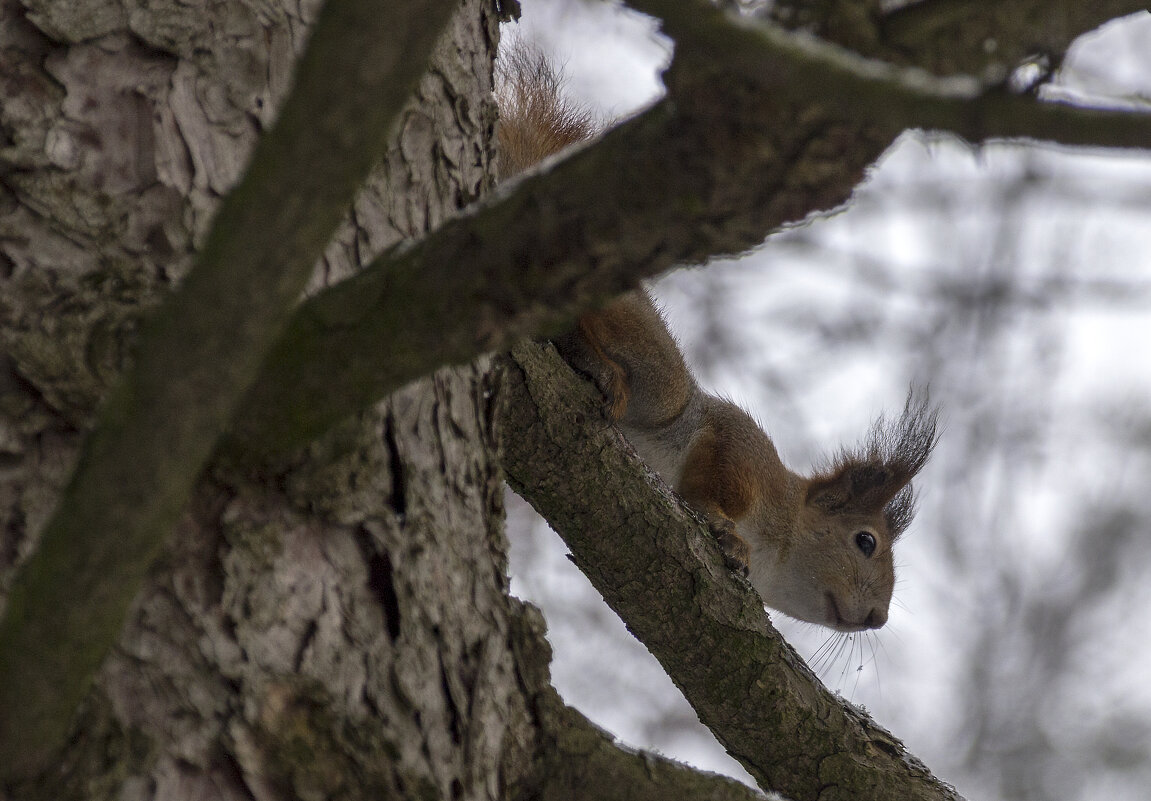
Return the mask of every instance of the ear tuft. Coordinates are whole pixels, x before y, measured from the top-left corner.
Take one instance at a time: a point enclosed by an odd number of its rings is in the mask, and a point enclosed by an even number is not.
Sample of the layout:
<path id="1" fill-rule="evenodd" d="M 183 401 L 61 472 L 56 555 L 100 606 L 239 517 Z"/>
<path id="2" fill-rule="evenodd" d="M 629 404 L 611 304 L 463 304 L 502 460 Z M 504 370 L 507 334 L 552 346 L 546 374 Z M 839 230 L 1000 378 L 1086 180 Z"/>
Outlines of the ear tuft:
<path id="1" fill-rule="evenodd" d="M 891 480 L 891 473 L 881 464 L 862 462 L 837 462 L 829 474 L 817 477 L 810 482 L 807 494 L 807 503 L 814 505 L 828 513 L 837 513 L 859 509 L 865 498 L 875 495 Z"/>
<path id="2" fill-rule="evenodd" d="M 807 493 L 807 502 L 828 513 L 884 514 L 892 538 L 898 536 L 910 523 L 914 513 L 914 499 L 910 482 L 926 463 L 937 441 L 938 409 L 930 405 L 926 389 L 919 396 L 912 390 L 908 394 L 902 414 L 895 422 L 881 417 L 873 424 L 865 442 L 858 449 L 842 451 L 829 467 L 812 478 Z"/>

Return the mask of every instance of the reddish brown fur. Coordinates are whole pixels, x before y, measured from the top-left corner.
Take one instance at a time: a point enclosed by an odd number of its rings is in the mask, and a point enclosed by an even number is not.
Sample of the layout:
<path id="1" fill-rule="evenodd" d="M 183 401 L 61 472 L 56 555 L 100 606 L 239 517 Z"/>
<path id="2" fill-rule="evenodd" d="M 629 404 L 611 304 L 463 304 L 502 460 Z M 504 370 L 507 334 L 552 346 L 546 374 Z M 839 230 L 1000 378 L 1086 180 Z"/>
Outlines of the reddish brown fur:
<path id="1" fill-rule="evenodd" d="M 658 311 L 644 293 L 627 293 L 601 309 L 585 313 L 579 320 L 577 342 L 560 345 L 566 356 L 573 356 L 577 366 L 596 377 L 613 410 L 612 419 L 617 422 L 626 416 L 632 425 L 656 429 L 681 414 L 697 388 L 680 351 Z M 590 363 L 572 353 L 575 348 L 588 348 L 596 358 Z M 608 375 L 596 374 L 595 359 L 608 370 Z"/>
<path id="2" fill-rule="evenodd" d="M 689 452 L 676 489 L 687 503 L 708 517 L 726 553 L 742 566 L 747 566 L 750 554 L 750 545 L 736 530 L 735 523 L 749 515 L 758 498 L 776 488 L 768 486 L 776 476 L 771 475 L 770 464 L 763 464 L 758 457 L 763 442 L 749 441 L 747 425 L 750 421 L 742 410 L 730 405 L 720 413 L 707 416 Z M 768 449 L 775 450 L 767 443 Z"/>
<path id="3" fill-rule="evenodd" d="M 591 313 L 582 316 L 578 322 L 578 336 L 591 350 L 596 358 L 607 368 L 606 385 L 601 388 L 608 400 L 608 413 L 611 420 L 616 423 L 626 415 L 630 396 L 630 391 L 624 367 L 609 355 L 605 349 L 605 343 L 612 341 L 610 327 L 606 325 L 604 316 Z"/>
<path id="4" fill-rule="evenodd" d="M 914 498 L 910 482 L 925 465 L 937 441 L 937 410 L 931 407 L 926 391 L 918 401 L 910 391 L 900 418 L 892 423 L 881 417 L 875 421 L 864 444 L 857 449 L 841 451 L 831 465 L 811 478 L 807 494 L 808 502 L 828 512 L 851 511 L 865 514 L 883 512 L 890 537 L 894 540 L 909 526 L 914 512 Z"/>
<path id="5" fill-rule="evenodd" d="M 761 478 L 742 457 L 742 432 L 722 418 L 713 418 L 706 421 L 689 454 L 679 484 L 679 492 L 688 503 L 702 511 L 717 513 L 731 521 L 742 519 L 750 510 L 756 498 L 762 493 Z"/>
<path id="6" fill-rule="evenodd" d="M 571 145 L 588 140 L 598 128 L 593 113 L 562 96 L 562 77 L 539 51 L 518 43 L 501 54 L 497 67 L 497 97 L 500 109 L 499 140 L 501 151 L 501 180 L 516 175 L 532 167 L 548 156 L 556 153 Z"/>

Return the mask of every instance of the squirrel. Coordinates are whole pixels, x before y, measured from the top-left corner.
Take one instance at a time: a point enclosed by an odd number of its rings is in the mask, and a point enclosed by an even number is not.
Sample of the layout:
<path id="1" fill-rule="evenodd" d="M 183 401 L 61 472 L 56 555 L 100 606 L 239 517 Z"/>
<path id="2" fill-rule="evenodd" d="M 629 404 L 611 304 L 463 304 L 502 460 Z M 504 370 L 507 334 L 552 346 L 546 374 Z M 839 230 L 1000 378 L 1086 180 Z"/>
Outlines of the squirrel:
<path id="1" fill-rule="evenodd" d="M 605 396 L 605 415 L 620 429 L 640 457 L 694 510 L 704 516 L 731 566 L 748 577 L 766 605 L 794 618 L 850 633 L 884 626 L 895 581 L 892 545 L 912 520 L 914 508 L 911 480 L 924 467 L 935 444 L 938 411 L 910 391 L 901 416 L 893 421 L 877 419 L 861 447 L 842 451 L 823 468 L 805 478 L 784 466 L 771 439 L 744 408 L 701 389 L 659 310 L 644 289 L 637 289 L 580 316 L 573 331 L 552 340 L 571 367 L 591 378 Z M 561 77 L 541 53 L 517 43 L 500 56 L 497 97 L 500 108 L 499 141 L 504 161 L 500 180 L 506 180 L 571 145 L 591 138 L 597 132 L 593 115 L 563 97 Z"/>

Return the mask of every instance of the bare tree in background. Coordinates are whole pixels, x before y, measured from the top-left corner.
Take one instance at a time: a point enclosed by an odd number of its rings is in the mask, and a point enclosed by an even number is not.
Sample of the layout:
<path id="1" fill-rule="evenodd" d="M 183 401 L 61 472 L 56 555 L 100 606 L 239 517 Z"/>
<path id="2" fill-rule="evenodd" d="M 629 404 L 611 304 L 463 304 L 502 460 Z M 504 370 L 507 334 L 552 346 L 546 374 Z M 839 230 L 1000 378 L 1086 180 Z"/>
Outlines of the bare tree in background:
<path id="1" fill-rule="evenodd" d="M 0 629 L 0 792 L 11 798 L 409 798 L 752 797 L 746 787 L 620 748 L 554 695 L 540 615 L 507 595 L 500 467 L 568 539 L 581 566 L 657 656 L 705 721 L 762 786 L 804 798 L 955 798 L 891 735 L 826 692 L 770 627 L 756 597 L 730 576 L 699 522 L 649 481 L 597 418 L 598 400 L 545 347 L 521 346 L 495 370 L 487 354 L 565 324 L 583 306 L 675 264 L 748 249 L 779 225 L 843 201 L 878 154 L 908 125 L 948 127 L 972 138 L 1025 135 L 1118 148 L 1146 142 L 1151 123 L 1139 115 L 1047 108 L 1025 96 L 925 80 L 905 63 L 952 75 L 1013 67 L 1037 46 L 1058 57 L 1076 36 L 1135 6 L 1067 7 L 1059 25 L 1035 32 L 1028 13 L 955 19 L 931 2 L 887 14 L 878 3 L 774 3 L 780 23 L 814 31 L 858 56 L 767 26 L 739 25 L 706 3 L 635 1 L 635 8 L 659 16 L 678 46 L 665 100 L 566 161 L 464 212 L 489 189 L 495 160 L 491 62 L 499 36 L 493 3 L 259 3 L 118 5 L 96 1 L 0 0 L 0 226 L 3 458 L 0 564 L 6 605 Z"/>
<path id="2" fill-rule="evenodd" d="M 936 494 L 930 514 L 941 537 L 939 555 L 966 596 L 980 598 L 978 622 L 961 649 L 964 702 L 952 727 L 958 766 L 999 797 L 1039 800 L 1095 797 L 1101 785 L 1139 798 L 1148 784 L 1150 731 L 1143 699 L 1106 697 L 1109 686 L 1122 687 L 1119 665 L 1131 656 L 1108 652 L 1105 621 L 1146 593 L 1137 566 L 1148 564 L 1147 532 L 1151 515 L 1143 488 L 1149 475 L 1146 437 L 1128 436 L 1115 443 L 1115 429 L 1146 430 L 1138 412 L 1104 386 L 1086 387 L 1069 362 L 1070 329 L 1077 313 L 1122 315 L 1146 307 L 1151 291 L 1146 274 L 1128 274 L 1107 259 L 1106 244 L 1079 248 L 1054 225 L 1042 256 L 1033 243 L 1037 210 L 1072 216 L 1098 213 L 1097 203 L 1123 208 L 1124 198 L 1078 198 L 1049 174 L 1046 161 L 1023 158 L 1021 170 L 991 200 L 988 217 L 999 222 L 987 247 L 959 254 L 955 265 L 944 265 L 932 290 L 931 312 L 918 336 L 920 356 L 933 381 L 955 396 L 959 420 L 935 474 L 958 492 Z M 1046 503 L 1055 513 L 1034 519 Z M 1034 496 L 1046 486 L 1047 501 Z"/>

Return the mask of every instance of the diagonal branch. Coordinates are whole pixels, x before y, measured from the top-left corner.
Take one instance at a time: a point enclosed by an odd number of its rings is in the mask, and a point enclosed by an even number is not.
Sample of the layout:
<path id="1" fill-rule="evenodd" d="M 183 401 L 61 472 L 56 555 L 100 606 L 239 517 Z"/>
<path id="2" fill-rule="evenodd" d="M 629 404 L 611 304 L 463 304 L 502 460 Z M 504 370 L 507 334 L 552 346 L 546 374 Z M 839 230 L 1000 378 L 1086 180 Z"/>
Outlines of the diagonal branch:
<path id="1" fill-rule="evenodd" d="M 879 39 L 885 51 L 907 54 L 920 66 L 939 73 L 981 72 L 990 64 L 997 63 L 1008 70 L 1030 55 L 1045 54 L 1060 57 L 1075 38 L 1112 20 L 1148 9 L 1145 0 L 1002 0 L 992 3 L 981 0 L 926 0 L 901 6 L 879 18 Z"/>
<path id="2" fill-rule="evenodd" d="M 524 336 L 555 331 L 586 306 L 671 267 L 752 248 L 781 225 L 845 202 L 864 170 L 904 128 L 919 127 L 951 131 L 971 141 L 1023 137 L 1075 145 L 1143 148 L 1151 139 L 1151 115 L 1076 108 L 998 92 L 983 95 L 980 83 L 972 78 L 936 78 L 924 72 L 862 58 L 844 49 L 765 24 L 726 17 L 706 3 L 681 0 L 634 0 L 633 6 L 664 16 L 677 43 L 677 59 L 667 77 L 668 98 L 543 173 L 531 175 L 421 241 L 389 251 L 360 274 L 315 296 L 301 307 L 239 414 L 230 444 L 232 454 L 292 449 L 405 383 L 443 364 L 464 362 L 485 351 L 505 349 Z"/>
<path id="3" fill-rule="evenodd" d="M 775 0 L 764 15 L 791 30 L 803 30 L 872 58 L 919 67 L 938 75 L 968 74 L 1001 79 L 1030 55 L 1048 55 L 1057 64 L 1075 38 L 1112 20 L 1147 9 L 1144 0 L 1099 0 L 1089 3 L 1076 0 L 902 0 L 896 8 L 887 0 Z"/>
<path id="4" fill-rule="evenodd" d="M 511 486 L 534 505 L 568 544 L 575 561 L 634 634 L 651 650 L 712 732 L 762 786 L 801 801 L 897 798 L 909 801 L 956 801 L 960 796 L 940 782 L 893 737 L 858 710 L 833 697 L 771 626 L 758 595 L 726 569 L 719 549 L 707 530 L 627 449 L 619 447 L 620 435 L 599 416 L 600 401 L 549 347 L 530 344 L 518 347 L 506 364 L 505 465 Z M 610 492 L 612 502 L 588 502 L 589 498 L 603 499 Z"/>
<path id="5" fill-rule="evenodd" d="M 820 106 L 831 108 L 837 118 L 904 129 L 919 128 L 951 132 L 972 142 L 1009 139 L 1038 140 L 1071 146 L 1145 148 L 1151 143 L 1151 114 L 1121 110 L 1094 109 L 1041 101 L 986 86 L 974 76 L 938 77 L 921 69 L 872 59 L 811 36 L 793 33 L 761 21 L 723 15 L 701 2 L 692 3 L 673 0 L 632 0 L 633 7 L 663 18 L 667 32 L 677 41 L 677 59 L 697 74 L 722 57 L 726 80 L 741 79 L 754 82 L 762 93 L 788 92 L 809 98 Z"/>
<path id="6" fill-rule="evenodd" d="M 537 757 L 537 785 L 525 796 L 542 801 L 596 801 L 607 798 L 625 798 L 631 801 L 664 801 L 668 799 L 690 799 L 694 801 L 766 801 L 763 795 L 728 777 L 695 769 L 654 753 L 634 751 L 616 743 L 610 735 L 597 727 L 576 710 L 564 704 L 552 689 L 546 699 L 537 699 L 537 703 L 545 707 L 541 716 L 541 739 L 545 741 Z"/>
<path id="7" fill-rule="evenodd" d="M 455 4 L 426 0 L 381 4 L 367 0 L 329 0 L 319 17 L 297 71 L 296 84 L 274 128 L 259 142 L 243 180 L 222 204 L 196 266 L 144 332 L 135 364 L 111 395 L 85 448 L 60 508 L 43 533 L 39 548 L 16 579 L 0 629 L 0 780 L 36 770 L 62 737 L 75 707 L 119 631 L 124 614 L 156 552 L 184 504 L 192 485 L 273 342 L 278 338 L 312 268 L 384 143 Z"/>

